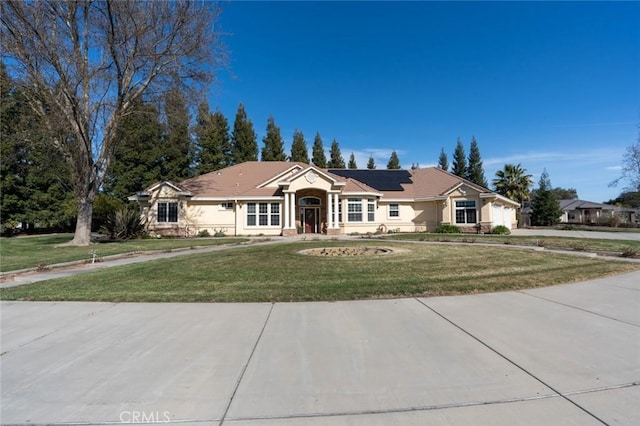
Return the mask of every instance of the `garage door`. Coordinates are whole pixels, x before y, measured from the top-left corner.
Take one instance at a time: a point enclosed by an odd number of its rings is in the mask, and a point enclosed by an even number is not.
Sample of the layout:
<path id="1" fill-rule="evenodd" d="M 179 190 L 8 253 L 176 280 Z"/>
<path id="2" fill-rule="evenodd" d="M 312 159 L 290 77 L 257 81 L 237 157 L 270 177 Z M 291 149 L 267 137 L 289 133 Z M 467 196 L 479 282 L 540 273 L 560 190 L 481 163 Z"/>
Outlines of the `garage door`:
<path id="1" fill-rule="evenodd" d="M 503 208 L 501 205 L 495 205 L 494 203 L 493 208 L 493 227 L 501 225 L 504 225 Z"/>
<path id="2" fill-rule="evenodd" d="M 513 212 L 512 208 L 508 207 L 504 207 L 504 224 L 508 229 L 512 229 L 512 216 Z"/>

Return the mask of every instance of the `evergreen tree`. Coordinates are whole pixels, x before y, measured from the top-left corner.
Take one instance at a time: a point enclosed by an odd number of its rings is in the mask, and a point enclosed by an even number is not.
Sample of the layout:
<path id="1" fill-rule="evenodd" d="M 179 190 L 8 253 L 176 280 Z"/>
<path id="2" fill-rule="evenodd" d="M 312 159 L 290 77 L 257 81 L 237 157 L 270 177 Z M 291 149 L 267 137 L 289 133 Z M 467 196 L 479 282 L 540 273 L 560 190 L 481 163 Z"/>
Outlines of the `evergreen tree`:
<path id="1" fill-rule="evenodd" d="M 284 150 L 284 142 L 281 136 L 280 129 L 275 123 L 274 117 L 270 115 L 267 122 L 266 134 L 263 140 L 264 145 L 262 150 L 261 159 L 263 161 L 286 161 L 286 156 Z"/>
<path id="2" fill-rule="evenodd" d="M 348 168 L 351 169 L 356 169 L 358 168 L 356 162 L 355 157 L 353 152 L 352 151 L 348 164 Z"/>
<path id="3" fill-rule="evenodd" d="M 257 161 L 258 155 L 257 137 L 252 123 L 248 118 L 244 107 L 242 103 L 240 103 L 235 117 L 234 126 L 231 139 L 232 143 L 232 151 L 233 163 L 236 164 L 242 163 L 248 161 Z"/>
<path id="4" fill-rule="evenodd" d="M 327 163 L 326 156 L 324 151 L 323 142 L 320 136 L 319 132 L 317 132 L 315 137 L 313 146 L 312 151 L 312 163 L 318 167 L 323 168 L 327 168 Z"/>
<path id="5" fill-rule="evenodd" d="M 141 191 L 149 185 L 161 179 L 162 167 L 161 161 L 163 156 L 162 147 L 158 142 L 162 140 L 163 127 L 160 121 L 159 113 L 154 105 L 144 103 L 138 99 L 132 107 L 131 112 L 122 119 L 118 132 L 118 138 L 111 164 L 103 185 L 103 192 L 122 201 L 126 201 L 127 197 Z"/>
<path id="6" fill-rule="evenodd" d="M 60 151 L 51 145 L 50 140 L 57 137 L 46 130 L 31 108 L 27 104 L 27 100 L 17 88 L 5 70 L 4 63 L 0 63 L 0 214 L 2 232 L 11 233 L 18 223 L 22 223 L 23 229 L 50 228 L 71 229 L 76 212 L 70 177 L 70 170 Z"/>
<path id="7" fill-rule="evenodd" d="M 334 139 L 331 146 L 330 155 L 330 159 L 327 165 L 327 168 L 344 169 L 345 167 L 345 163 L 340 150 L 338 142 Z"/>
<path id="8" fill-rule="evenodd" d="M 467 168 L 466 165 L 466 157 L 464 147 L 460 139 L 458 137 L 456 148 L 453 155 L 452 169 L 451 171 L 453 174 L 464 178 L 466 175 Z"/>
<path id="9" fill-rule="evenodd" d="M 466 179 L 478 185 L 482 186 L 486 188 L 488 185 L 484 174 L 483 165 L 478 145 L 475 137 L 472 137 L 466 175 Z"/>
<path id="10" fill-rule="evenodd" d="M 539 180 L 539 185 L 534 196 L 531 201 L 531 221 L 533 226 L 552 226 L 560 222 L 562 211 L 559 203 L 554 193 L 548 173 L 545 168 Z"/>
<path id="11" fill-rule="evenodd" d="M 389 161 L 387 165 L 387 169 L 399 169 L 401 168 L 399 159 L 395 150 L 393 150 L 390 157 Z"/>
<path id="12" fill-rule="evenodd" d="M 302 132 L 297 129 L 294 132 L 293 141 L 291 151 L 291 156 L 290 160 L 294 162 L 301 162 L 309 164 L 308 150 L 307 145 Z"/>
<path id="13" fill-rule="evenodd" d="M 444 148 L 441 148 L 441 151 L 438 162 L 438 168 L 439 168 L 447 172 L 449 168 L 449 164 L 447 155 L 444 150 Z"/>
<path id="14" fill-rule="evenodd" d="M 190 118 L 185 97 L 183 93 L 177 88 L 173 88 L 166 94 L 164 106 L 166 121 L 166 132 L 165 141 L 162 148 L 163 157 L 161 175 L 163 179 L 173 181 L 180 181 L 190 176 L 193 156 L 194 152 L 189 133 L 189 128 Z"/>
<path id="15" fill-rule="evenodd" d="M 375 161 L 374 160 L 373 156 L 370 155 L 367 165 L 367 169 L 371 170 L 376 169 Z"/>
<path id="16" fill-rule="evenodd" d="M 197 166 L 198 174 L 203 174 L 224 168 L 232 164 L 230 132 L 228 121 L 221 111 L 217 110 L 212 115 L 209 110 L 208 104 L 205 102 L 198 107 L 198 113 L 194 130 L 197 148 Z"/>

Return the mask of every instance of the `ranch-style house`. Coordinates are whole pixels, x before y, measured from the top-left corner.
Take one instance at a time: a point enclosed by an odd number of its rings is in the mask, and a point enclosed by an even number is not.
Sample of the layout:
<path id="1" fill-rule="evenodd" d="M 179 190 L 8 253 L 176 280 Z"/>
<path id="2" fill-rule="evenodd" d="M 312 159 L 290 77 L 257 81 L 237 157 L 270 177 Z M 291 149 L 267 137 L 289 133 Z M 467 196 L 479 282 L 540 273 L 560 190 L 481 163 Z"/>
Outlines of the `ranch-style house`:
<path id="1" fill-rule="evenodd" d="M 468 232 L 488 232 L 498 224 L 510 228 L 516 225 L 516 210 L 518 203 L 478 185 L 435 167 L 411 170 L 323 169 L 305 163 L 289 162 L 256 162 L 238 164 L 177 183 L 165 181 L 156 183 L 128 198 L 139 203 L 151 235 L 195 236 L 205 230 L 210 234 L 221 232 L 227 235 L 265 235 L 326 234 L 331 235 L 356 233 L 433 231 L 439 224 L 453 224 Z"/>

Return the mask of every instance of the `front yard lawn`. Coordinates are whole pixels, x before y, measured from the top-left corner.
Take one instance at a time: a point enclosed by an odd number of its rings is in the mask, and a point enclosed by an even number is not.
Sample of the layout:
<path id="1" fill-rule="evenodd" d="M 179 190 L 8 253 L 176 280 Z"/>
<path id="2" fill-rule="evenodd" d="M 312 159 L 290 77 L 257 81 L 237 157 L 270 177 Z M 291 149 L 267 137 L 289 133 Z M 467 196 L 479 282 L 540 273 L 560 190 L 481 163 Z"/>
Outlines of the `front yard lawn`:
<path id="1" fill-rule="evenodd" d="M 584 238 L 562 237 L 532 236 L 496 235 L 486 234 L 447 234 L 425 233 L 400 233 L 380 236 L 379 238 L 394 240 L 440 242 L 454 242 L 500 244 L 544 247 L 548 249 L 583 251 L 618 255 L 630 251 L 640 252 L 640 241 L 628 240 L 617 240 Z"/>
<path id="2" fill-rule="evenodd" d="M 640 264 L 594 258 L 581 257 L 498 246 L 416 244 L 387 241 L 313 241 L 243 247 L 212 253 L 203 253 L 103 270 L 83 275 L 5 289 L 0 292 L 0 297 L 5 300 L 23 300 L 141 302 L 268 302 L 340 300 L 443 295 L 501 291 L 545 286 L 596 278 L 640 269 Z M 300 250 L 317 247 L 359 246 L 358 245 L 387 247 L 403 251 L 389 255 L 342 257 L 320 257 L 298 254 Z"/>
<path id="3" fill-rule="evenodd" d="M 168 250 L 200 246 L 227 244 L 245 241 L 247 239 L 229 238 L 161 239 L 146 239 L 112 242 L 94 243 L 86 247 L 58 246 L 68 242 L 73 238 L 73 234 L 53 234 L 51 235 L 22 237 L 0 238 L 0 272 L 4 272 L 35 267 L 43 267 L 58 263 L 80 260 L 91 260 L 93 250 L 100 257 L 119 254 L 158 250 Z"/>

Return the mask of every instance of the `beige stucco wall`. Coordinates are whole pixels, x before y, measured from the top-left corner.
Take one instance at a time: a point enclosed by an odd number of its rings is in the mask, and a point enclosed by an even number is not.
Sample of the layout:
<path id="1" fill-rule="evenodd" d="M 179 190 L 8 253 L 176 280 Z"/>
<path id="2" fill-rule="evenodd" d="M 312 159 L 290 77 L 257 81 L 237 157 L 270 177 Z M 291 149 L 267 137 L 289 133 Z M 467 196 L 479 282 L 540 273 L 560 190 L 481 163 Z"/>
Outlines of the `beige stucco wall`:
<path id="1" fill-rule="evenodd" d="M 423 232 L 421 231 L 431 232 L 440 224 L 445 212 L 444 202 L 440 201 L 431 201 L 427 202 L 415 202 L 415 216 L 414 220 L 417 232 Z"/>
<path id="2" fill-rule="evenodd" d="M 400 232 L 424 232 L 427 228 L 427 221 L 422 212 L 421 207 L 407 201 L 385 201 L 383 200 L 378 203 L 378 208 L 376 214 L 376 220 L 381 228 L 389 231 Z M 389 214 L 391 204 L 398 204 L 399 217 L 391 217 Z"/>
<path id="3" fill-rule="evenodd" d="M 305 177 L 312 171 L 308 171 L 291 182 L 288 189 L 292 191 L 296 191 L 309 188 L 318 189 L 324 191 L 328 191 L 332 189 L 332 182 L 328 181 L 325 177 L 314 172 L 316 174 L 316 178 L 313 182 L 309 182 Z"/>
<path id="4" fill-rule="evenodd" d="M 222 201 L 214 201 L 190 200 L 187 205 L 186 213 L 183 219 L 187 226 L 190 236 L 196 236 L 202 231 L 207 230 L 211 236 L 216 232 L 221 232 L 228 236 L 236 235 L 235 222 L 235 202 L 233 208 L 229 209 L 221 207 Z"/>

